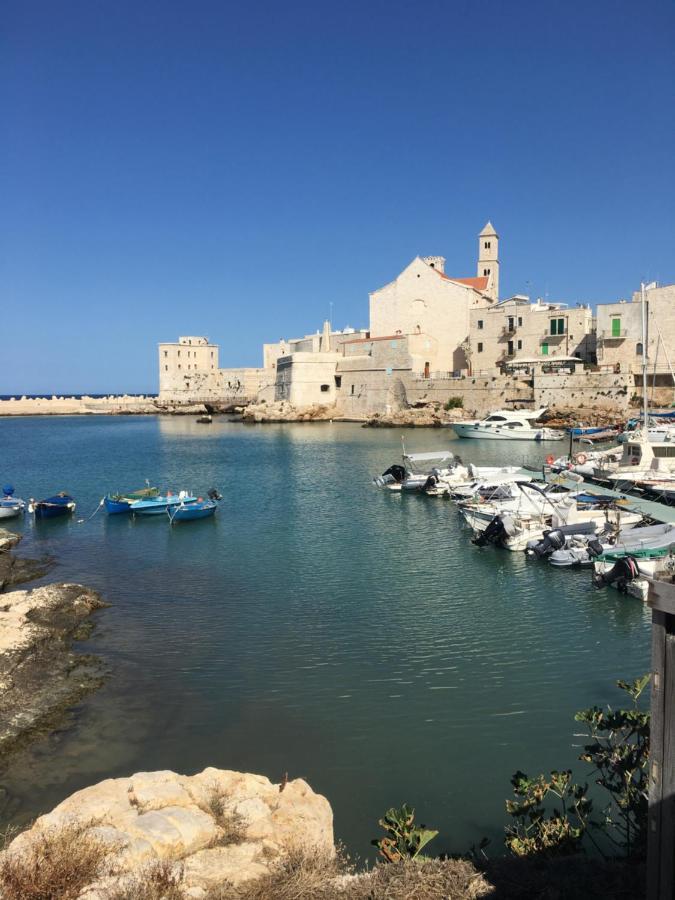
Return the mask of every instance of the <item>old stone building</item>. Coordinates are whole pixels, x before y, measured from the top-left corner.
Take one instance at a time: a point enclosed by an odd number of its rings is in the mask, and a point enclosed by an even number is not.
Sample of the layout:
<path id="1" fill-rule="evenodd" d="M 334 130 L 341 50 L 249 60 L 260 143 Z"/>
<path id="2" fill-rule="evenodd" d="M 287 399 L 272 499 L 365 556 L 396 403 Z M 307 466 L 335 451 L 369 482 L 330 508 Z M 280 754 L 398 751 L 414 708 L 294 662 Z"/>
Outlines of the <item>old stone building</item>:
<path id="1" fill-rule="evenodd" d="M 641 373 L 643 348 L 641 290 L 633 294 L 631 301 L 621 301 L 610 304 L 600 304 L 597 309 L 597 321 L 598 363 L 603 366 L 612 367 L 616 372 Z M 661 381 L 668 381 L 672 365 L 675 372 L 675 284 L 660 286 L 653 282 L 645 289 L 645 308 L 647 339 L 648 372 L 662 377 Z"/>
<path id="2" fill-rule="evenodd" d="M 203 336 L 180 336 L 178 342 L 159 343 L 158 347 L 159 377 L 159 399 L 168 402 L 242 402 L 254 399 L 264 384 L 265 374 L 262 368 L 219 369 L 219 347 Z"/>
<path id="3" fill-rule="evenodd" d="M 593 316 L 590 307 L 580 305 L 572 307 L 562 303 L 549 303 L 538 300 L 533 304 L 527 296 L 516 295 L 497 304 L 472 308 L 470 312 L 470 331 L 467 354 L 472 374 L 493 373 L 507 364 L 521 360 L 575 357 L 586 362 L 593 362 L 595 355 L 595 336 L 593 330 Z"/>
<path id="4" fill-rule="evenodd" d="M 370 294 L 370 337 L 377 338 L 400 335 L 422 337 L 417 343 L 420 354 L 413 363 L 419 372 L 453 373 L 458 374 L 467 369 L 466 345 L 469 335 L 470 311 L 479 306 L 488 306 L 498 300 L 499 271 L 498 236 L 489 222 L 479 235 L 477 277 L 451 277 L 445 273 L 445 258 L 440 256 L 417 257 L 391 282 Z"/>

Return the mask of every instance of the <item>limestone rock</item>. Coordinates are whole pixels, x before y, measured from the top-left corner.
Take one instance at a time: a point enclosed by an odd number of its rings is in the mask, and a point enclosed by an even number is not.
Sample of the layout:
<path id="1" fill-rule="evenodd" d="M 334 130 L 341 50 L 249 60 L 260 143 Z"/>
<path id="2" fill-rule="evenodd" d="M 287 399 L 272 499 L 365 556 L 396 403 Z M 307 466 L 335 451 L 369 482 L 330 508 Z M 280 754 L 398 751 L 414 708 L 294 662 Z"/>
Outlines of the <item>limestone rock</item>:
<path id="1" fill-rule="evenodd" d="M 306 422 L 329 421 L 335 418 L 338 414 L 334 405 L 330 406 L 315 404 L 309 406 L 295 407 L 285 401 L 280 401 L 272 403 L 251 404 L 242 411 L 242 421 L 251 424 L 289 422 Z"/>
<path id="2" fill-rule="evenodd" d="M 264 776 L 209 768 L 193 776 L 185 776 L 169 771 L 138 773 L 128 778 L 109 779 L 74 793 L 12 842 L 6 853 L 26 853 L 47 829 L 58 829 L 75 823 L 111 848 L 105 871 L 81 896 L 82 900 L 103 900 L 111 886 L 123 886 L 159 859 L 182 870 L 181 888 L 186 896 L 198 898 L 209 889 L 227 882 L 235 885 L 267 874 L 273 861 L 296 846 L 334 853 L 332 811 L 328 801 L 300 778 L 286 783 L 283 790 Z"/>

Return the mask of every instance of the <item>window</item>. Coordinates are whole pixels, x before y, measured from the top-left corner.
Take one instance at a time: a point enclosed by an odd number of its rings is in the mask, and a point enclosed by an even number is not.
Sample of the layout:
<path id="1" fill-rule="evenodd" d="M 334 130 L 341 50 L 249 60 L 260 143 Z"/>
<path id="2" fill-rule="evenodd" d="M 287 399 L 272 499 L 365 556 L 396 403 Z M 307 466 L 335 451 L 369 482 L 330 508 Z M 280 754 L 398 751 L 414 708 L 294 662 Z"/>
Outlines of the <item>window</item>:
<path id="1" fill-rule="evenodd" d="M 512 340 L 509 340 L 507 346 L 507 354 L 509 355 L 513 355 L 514 349 L 514 344 Z"/>
<path id="2" fill-rule="evenodd" d="M 167 358 L 168 354 L 168 351 L 166 350 L 164 350 L 164 358 Z"/>
<path id="3" fill-rule="evenodd" d="M 548 355 L 549 346 L 547 342 L 545 342 L 541 344 L 541 354 L 544 355 Z"/>
<path id="4" fill-rule="evenodd" d="M 482 353 L 483 351 L 483 344 L 484 343 L 480 342 L 477 345 L 477 351 L 478 353 Z"/>
<path id="5" fill-rule="evenodd" d="M 181 368 L 181 364 L 177 364 L 179 365 L 177 367 L 179 371 Z"/>
<path id="6" fill-rule="evenodd" d="M 488 268 L 483 270 L 483 276 L 489 276 L 490 274 L 490 269 Z"/>
<path id="7" fill-rule="evenodd" d="M 483 330 L 484 326 L 484 321 L 482 320 L 478 320 L 477 322 L 477 326 L 478 330 Z"/>
<path id="8" fill-rule="evenodd" d="M 500 422 L 507 421 L 506 417 L 498 415 L 490 415 L 486 420 L 487 422 L 491 422 L 500 421 Z"/>
<path id="9" fill-rule="evenodd" d="M 165 365 L 165 371 L 168 371 L 168 365 Z"/>
<path id="10" fill-rule="evenodd" d="M 523 323 L 523 321 L 522 317 L 518 317 L 518 326 L 521 327 Z"/>
<path id="11" fill-rule="evenodd" d="M 638 356 L 642 356 L 643 352 L 643 345 L 640 341 L 636 345 L 636 355 Z"/>
<path id="12" fill-rule="evenodd" d="M 520 350 L 522 349 L 522 340 L 518 340 L 517 343 L 517 349 Z"/>
<path id="13" fill-rule="evenodd" d="M 508 331 L 510 332 L 515 330 L 515 324 L 514 326 L 515 321 L 514 317 L 508 317 L 507 324 Z"/>
<path id="14" fill-rule="evenodd" d="M 565 322 L 564 318 L 555 318 L 550 320 L 550 335 L 561 335 L 565 334 Z"/>
<path id="15" fill-rule="evenodd" d="M 351 395 L 354 395 L 355 387 L 353 383 L 351 386 Z"/>
<path id="16" fill-rule="evenodd" d="M 490 249 L 491 247 L 491 242 L 489 241 L 485 241 L 484 244 L 484 248 L 486 249 Z"/>
<path id="17" fill-rule="evenodd" d="M 211 351 L 211 357 L 213 360 L 214 353 L 213 355 L 213 351 Z"/>
<path id="18" fill-rule="evenodd" d="M 342 376 L 337 376 L 336 374 L 335 379 L 335 384 L 336 388 L 341 388 Z"/>
<path id="19" fill-rule="evenodd" d="M 328 392 L 329 390 L 329 385 L 327 384 L 322 384 L 320 387 L 321 392 Z"/>
<path id="20" fill-rule="evenodd" d="M 179 349 L 177 352 L 177 356 L 179 357 L 181 356 L 181 352 Z"/>

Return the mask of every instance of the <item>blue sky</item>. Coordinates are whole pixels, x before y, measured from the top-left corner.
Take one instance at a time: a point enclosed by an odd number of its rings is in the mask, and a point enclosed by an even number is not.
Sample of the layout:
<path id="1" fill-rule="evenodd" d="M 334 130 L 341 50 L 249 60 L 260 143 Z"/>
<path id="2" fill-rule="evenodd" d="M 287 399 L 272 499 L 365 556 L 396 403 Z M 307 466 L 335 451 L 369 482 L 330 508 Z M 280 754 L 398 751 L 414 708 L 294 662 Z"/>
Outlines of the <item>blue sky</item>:
<path id="1" fill-rule="evenodd" d="M 186 334 L 205 334 L 221 345 L 221 365 L 260 365 L 262 343 L 319 329 L 332 302 L 334 326 L 367 326 L 368 293 L 390 280 L 417 254 L 445 254 L 450 275 L 474 275 L 478 232 L 489 218 L 501 234 L 501 296 L 523 291 L 565 301 L 610 301 L 630 295 L 642 279 L 675 282 L 675 5 L 670 0 L 569 2 L 472 0 L 260 2 L 8 1 L 0 25 L 0 303 L 3 339 L 0 393 L 156 390 L 156 343 Z"/>

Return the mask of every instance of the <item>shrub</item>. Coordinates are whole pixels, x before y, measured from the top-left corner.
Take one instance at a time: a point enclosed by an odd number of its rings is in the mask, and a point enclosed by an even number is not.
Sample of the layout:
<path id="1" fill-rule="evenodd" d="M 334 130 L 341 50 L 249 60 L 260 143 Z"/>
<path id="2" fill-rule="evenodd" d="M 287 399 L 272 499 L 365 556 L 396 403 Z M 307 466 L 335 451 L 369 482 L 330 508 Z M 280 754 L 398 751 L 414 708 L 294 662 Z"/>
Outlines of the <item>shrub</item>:
<path id="1" fill-rule="evenodd" d="M 603 710 L 596 706 L 576 714 L 575 720 L 586 725 L 590 739 L 579 759 L 592 765 L 596 784 L 610 795 L 599 820 L 592 819 L 593 803 L 587 795 L 588 785 L 573 784 L 571 771 L 552 771 L 547 779 L 543 774 L 531 779 L 521 771 L 514 774 L 512 782 L 517 799 L 506 801 L 507 812 L 516 820 L 506 828 L 506 846 L 517 856 L 535 855 L 549 857 L 569 855 L 583 851 L 587 837 L 603 856 L 603 849 L 595 838 L 605 839 L 620 856 L 640 860 L 646 855 L 648 805 L 649 713 L 638 708 L 639 698 L 650 680 L 650 674 L 629 683 L 618 680 L 617 685 L 631 697 L 631 709 Z M 546 805 L 551 799 L 554 805 L 552 810 Z"/>
<path id="2" fill-rule="evenodd" d="M 388 862 L 397 862 L 408 858 L 415 859 L 426 845 L 438 835 L 438 831 L 427 829 L 424 825 L 418 826 L 414 824 L 415 811 L 404 803 L 399 809 L 390 808 L 379 822 L 380 826 L 387 832 L 388 836 L 376 839 L 370 842 L 375 846 L 379 848 L 380 855 Z"/>
<path id="3" fill-rule="evenodd" d="M 204 811 L 211 815 L 221 830 L 221 835 L 215 840 L 215 845 L 221 846 L 240 843 L 245 839 L 247 826 L 247 822 L 244 816 L 231 808 L 231 795 L 214 783 L 209 789 L 204 806 Z"/>
<path id="4" fill-rule="evenodd" d="M 91 822 L 45 828 L 33 833 L 29 844 L 16 850 L 9 849 L 0 860 L 0 896 L 5 900 L 75 900 L 85 887 L 106 873 L 108 856 L 118 848 L 89 833 Z"/>
<path id="5" fill-rule="evenodd" d="M 453 396 L 448 399 L 444 405 L 444 409 L 447 410 L 458 408 L 463 408 L 463 398 L 457 396 Z"/>
<path id="6" fill-rule="evenodd" d="M 166 860 L 159 860 L 149 864 L 128 878 L 124 879 L 123 883 L 105 891 L 106 900 L 184 900 L 185 895 L 181 887 L 183 879 L 183 869 Z"/>

